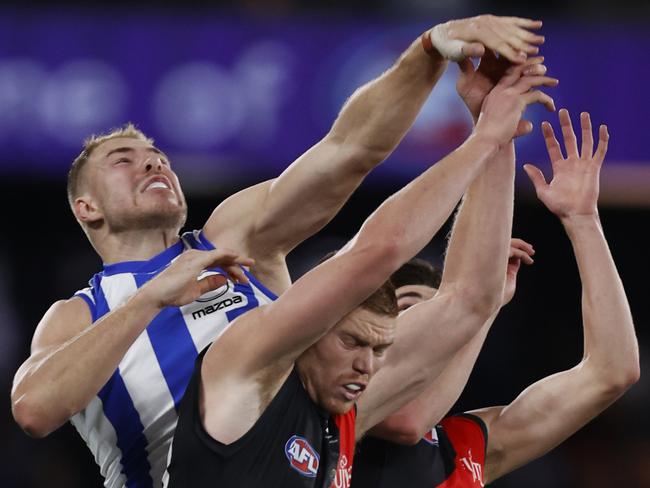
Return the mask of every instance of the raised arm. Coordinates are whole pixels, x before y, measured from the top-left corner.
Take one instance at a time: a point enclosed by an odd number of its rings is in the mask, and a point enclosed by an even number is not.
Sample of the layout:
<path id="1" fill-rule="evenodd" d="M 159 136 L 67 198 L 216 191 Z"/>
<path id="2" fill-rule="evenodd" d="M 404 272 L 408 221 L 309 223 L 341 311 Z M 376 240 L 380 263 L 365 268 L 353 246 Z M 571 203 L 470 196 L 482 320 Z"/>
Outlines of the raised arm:
<path id="1" fill-rule="evenodd" d="M 417 397 L 371 429 L 368 434 L 402 444 L 413 445 L 421 440 L 424 433 L 435 425 L 446 415 L 457 400 L 464 388 L 492 324 L 497 316 L 496 312 L 482 325 L 479 332 L 451 358 L 438 377 Z M 512 239 L 506 275 L 505 289 L 501 307 L 505 306 L 514 296 L 517 276 L 521 263 L 532 264 L 533 249 L 531 245 L 519 239 Z"/>
<path id="2" fill-rule="evenodd" d="M 582 301 L 584 352 L 582 361 L 573 368 L 542 379 L 526 389 L 509 406 L 488 408 L 474 412 L 486 422 L 489 431 L 485 473 L 487 483 L 542 455 L 563 441 L 621 396 L 639 377 L 639 353 L 631 314 L 622 284 L 602 230 L 597 209 L 600 170 L 605 155 L 609 137 L 606 126 L 600 126 L 598 148 L 594 154 L 591 122 L 587 113 L 581 113 L 582 148 L 580 153 L 567 110 L 561 110 L 560 117 L 567 157 L 563 156 L 550 124 L 544 123 L 543 130 L 553 169 L 553 180 L 547 185 L 540 170 L 530 164 L 525 166 L 541 201 L 560 218 L 573 247 L 583 288 Z"/>
<path id="3" fill-rule="evenodd" d="M 453 228 L 440 289 L 432 299 L 408 310 L 399 317 L 397 339 L 389 354 L 386 366 L 380 371 L 359 403 L 359 434 L 396 411 L 420 393 L 440 374 L 451 359 L 480 329 L 483 324 L 498 310 L 502 297 L 511 230 L 514 181 L 514 146 L 510 137 L 491 163 L 472 184 L 466 195 Z M 497 105 L 516 102 L 518 95 L 514 92 L 501 92 L 505 86 L 526 86 L 555 85 L 557 80 L 537 75 L 520 77 L 530 66 L 524 65 L 510 68 L 483 103 L 483 111 L 477 122 L 477 130 L 486 122 L 485 116 Z M 553 101 L 546 95 L 535 92 L 543 98 L 549 109 L 553 109 Z M 428 412 L 421 412 L 422 425 L 427 424 Z"/>
<path id="4" fill-rule="evenodd" d="M 470 326 L 466 329 L 468 336 L 459 332 L 457 340 L 446 340 L 436 352 L 443 370 L 419 396 L 372 428 L 371 434 L 397 443 L 410 444 L 417 443 L 428 430 L 439 421 L 457 399 L 465 384 L 491 325 L 496 316 L 496 312 L 480 328 L 480 330 L 465 346 L 463 340 L 468 338 L 474 329 Z M 469 59 L 459 61 L 460 73 L 456 86 L 459 96 L 463 99 L 476 125 L 484 99 L 511 66 L 505 58 L 499 58 L 491 51 L 487 51 L 482 57 L 476 70 Z M 514 293 L 514 286 L 520 260 L 529 261 L 532 250 L 528 244 L 519 240 L 512 240 L 511 245 L 511 257 L 513 261 L 508 267 L 507 279 L 508 291 Z M 529 75 L 544 75 L 546 71 L 542 57 L 534 57 L 527 61 L 523 72 Z M 432 327 L 445 327 L 439 320 L 439 316 L 432 312 L 429 318 Z M 501 157 L 511 161 L 514 156 L 514 148 L 511 144 L 504 151 Z M 530 123 L 522 121 L 519 127 L 522 132 L 530 130 Z M 423 321 L 429 307 L 423 307 Z M 404 325 L 401 319 L 397 326 Z M 458 228 L 453 230 L 458 236 Z M 474 327 L 479 324 L 472 322 Z"/>
<path id="5" fill-rule="evenodd" d="M 369 171 L 387 157 L 394 149 L 412 124 L 435 84 L 445 70 L 447 62 L 434 46 L 460 46 L 460 56 L 479 55 L 485 47 L 499 49 L 506 55 L 521 62 L 519 52 L 533 53 L 544 39 L 529 32 L 540 27 L 542 23 L 524 19 L 484 15 L 469 19 L 455 20 L 436 27 L 444 36 L 435 36 L 427 54 L 420 39 L 415 40 L 394 65 L 379 77 L 358 89 L 345 104 L 328 134 L 298 159 L 277 178 L 229 199 L 217 208 L 205 227 L 207 237 L 234 249 L 242 250 L 262 264 L 265 258 L 283 256 L 330 221 Z"/>
<path id="6" fill-rule="evenodd" d="M 206 292 L 223 285 L 223 279 L 216 274 L 196 282 L 197 275 L 208 266 L 219 266 L 228 271 L 233 280 L 247 281 L 238 264 L 252 265 L 252 261 L 241 258 L 226 249 L 208 252 L 187 251 L 171 265 L 166 272 L 153 279 L 125 303 L 93 324 L 87 304 L 79 297 L 55 303 L 43 317 L 34 335 L 30 356 L 17 371 L 11 393 L 12 409 L 15 420 L 30 436 L 43 437 L 53 431 L 86 406 L 113 374 L 128 349 L 164 305 L 185 305 Z"/>

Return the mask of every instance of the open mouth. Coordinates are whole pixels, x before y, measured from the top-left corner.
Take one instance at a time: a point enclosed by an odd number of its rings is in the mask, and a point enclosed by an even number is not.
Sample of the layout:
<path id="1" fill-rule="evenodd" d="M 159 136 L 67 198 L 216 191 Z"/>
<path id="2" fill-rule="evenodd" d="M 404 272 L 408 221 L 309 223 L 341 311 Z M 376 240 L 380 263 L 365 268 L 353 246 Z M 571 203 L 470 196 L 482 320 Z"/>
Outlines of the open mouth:
<path id="1" fill-rule="evenodd" d="M 165 178 L 157 177 L 151 180 L 144 188 L 143 192 L 151 190 L 162 189 L 167 190 L 171 190 L 171 186 Z"/>
<path id="2" fill-rule="evenodd" d="M 343 386 L 343 393 L 345 397 L 349 400 L 356 400 L 361 394 L 365 390 L 366 386 L 364 384 L 356 383 L 349 383 L 344 385 Z"/>

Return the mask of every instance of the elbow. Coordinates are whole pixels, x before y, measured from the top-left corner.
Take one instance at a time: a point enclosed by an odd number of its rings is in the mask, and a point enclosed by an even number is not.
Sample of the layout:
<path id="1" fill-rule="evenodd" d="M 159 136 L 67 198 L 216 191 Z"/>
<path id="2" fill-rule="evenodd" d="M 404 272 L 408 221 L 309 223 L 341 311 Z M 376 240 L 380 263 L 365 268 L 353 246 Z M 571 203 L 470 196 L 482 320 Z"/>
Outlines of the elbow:
<path id="1" fill-rule="evenodd" d="M 640 369 L 638 357 L 634 359 L 629 360 L 627 364 L 616 365 L 608 364 L 593 370 L 594 380 L 600 383 L 603 397 L 611 401 L 619 397 L 640 380 Z M 588 364 L 590 358 L 587 358 L 582 364 Z"/>
<path id="2" fill-rule="evenodd" d="M 466 310 L 466 314 L 476 316 L 485 321 L 498 312 L 501 306 L 502 298 L 502 288 L 490 289 L 490 287 L 483 287 L 472 284 L 468 286 L 460 286 L 456 289 L 455 294 L 462 308 Z"/>
<path id="3" fill-rule="evenodd" d="M 44 438 L 56 429 L 59 425 L 53 425 L 47 417 L 38 406 L 32 404 L 23 396 L 17 399 L 12 399 L 12 414 L 15 421 L 27 435 L 33 438 Z"/>
<path id="4" fill-rule="evenodd" d="M 624 370 L 622 370 L 614 381 L 612 381 L 612 388 L 621 393 L 622 394 L 630 388 L 639 381 L 640 377 L 640 366 L 638 360 L 634 364 L 630 363 Z"/>
<path id="5" fill-rule="evenodd" d="M 388 237 L 384 239 L 379 239 L 375 236 L 365 233 L 360 235 L 354 246 L 354 251 L 361 263 L 367 263 L 366 268 L 376 274 L 379 281 L 383 282 L 387 280 L 393 272 L 403 264 L 404 260 L 398 238 Z"/>
<path id="6" fill-rule="evenodd" d="M 372 435 L 400 445 L 412 446 L 418 444 L 422 439 L 426 433 L 426 427 L 421 426 L 419 422 L 411 416 L 395 415 L 380 423 L 370 431 Z"/>

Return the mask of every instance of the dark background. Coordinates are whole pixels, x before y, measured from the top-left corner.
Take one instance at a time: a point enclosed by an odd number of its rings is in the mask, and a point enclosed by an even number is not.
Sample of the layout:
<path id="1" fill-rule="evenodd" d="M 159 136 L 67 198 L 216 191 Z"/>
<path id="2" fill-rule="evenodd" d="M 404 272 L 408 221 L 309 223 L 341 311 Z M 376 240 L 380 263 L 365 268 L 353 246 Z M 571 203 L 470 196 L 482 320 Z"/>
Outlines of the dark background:
<path id="1" fill-rule="evenodd" d="M 49 305 L 81 288 L 101 264 L 66 206 L 64 170 L 23 172 L 20 168 L 35 167 L 34 157 L 4 155 L 0 164 L 5 170 L 0 185 L 3 231 L 0 247 L 0 389 L 6 394 L 0 417 L 0 439 L 4 439 L 0 461 L 0 486 L 9 488 L 78 487 L 101 486 L 99 472 L 82 441 L 68 424 L 44 440 L 30 440 L 11 419 L 9 397 L 13 372 L 27 356 L 32 332 Z M 517 295 L 498 317 L 466 390 L 453 412 L 507 403 L 532 382 L 578 363 L 582 354 L 580 287 L 571 248 L 559 222 L 531 195 L 529 183 L 522 179 L 518 185 L 513 234 L 534 244 L 537 252 L 533 268 L 521 270 Z M 642 380 L 613 406 L 553 452 L 491 485 L 499 487 L 650 487 L 650 395 L 644 369 L 650 339 L 647 328 L 650 318 L 646 280 L 650 268 L 645 236 L 650 219 L 650 190 L 623 180 L 600 204 L 602 222 L 630 300 L 641 350 Z M 650 9 L 649 2 L 576 1 L 568 4 L 554 0 L 523 6 L 518 2 L 468 1 L 296 1 L 284 0 L 248 2 L 143 2 L 137 8 L 142 12 L 206 12 L 210 15 L 242 15 L 259 19 L 315 17 L 368 18 L 378 22 L 455 18 L 486 12 L 535 17 L 566 24 L 607 23 L 618 27 L 647 25 Z M 351 237 L 365 217 L 415 171 L 401 179 L 370 177 L 336 218 L 320 235 L 307 241 L 290 256 L 289 263 L 294 278 L 305 272 L 325 251 L 338 247 Z M 231 193 L 258 181 L 264 170 L 256 174 L 249 171 L 230 180 L 208 180 L 207 185 L 186 185 L 190 214 L 186 229 L 200 228 L 216 204 Z M 126 2 L 110 2 L 89 11 L 87 4 L 61 3 L 62 11 L 77 15 L 82 9 L 90 22 L 108 12 L 118 16 L 136 7 Z M 440 237 L 423 252 L 423 256 L 440 263 L 445 241 Z M 37 16 L 40 8 L 53 8 L 51 3 L 39 2 L 28 10 L 17 2 L 5 5 L 9 10 Z M 648 78 L 646 60 L 638 59 L 638 76 Z M 648 103 L 648 94 L 641 89 L 633 94 L 642 106 Z M 635 162 L 644 172 L 650 163 L 647 156 Z M 620 126 L 613 131 L 611 146 L 616 147 L 616 132 L 625 133 L 626 127 Z M 625 198 L 628 187 L 639 196 L 631 203 Z M 603 186 L 621 175 L 603 175 Z M 617 105 L 616 92 L 607 103 Z M 181 172 L 181 182 L 192 179 Z M 69 161 L 77 154 L 71 149 Z M 541 137 L 538 131 L 529 138 Z"/>

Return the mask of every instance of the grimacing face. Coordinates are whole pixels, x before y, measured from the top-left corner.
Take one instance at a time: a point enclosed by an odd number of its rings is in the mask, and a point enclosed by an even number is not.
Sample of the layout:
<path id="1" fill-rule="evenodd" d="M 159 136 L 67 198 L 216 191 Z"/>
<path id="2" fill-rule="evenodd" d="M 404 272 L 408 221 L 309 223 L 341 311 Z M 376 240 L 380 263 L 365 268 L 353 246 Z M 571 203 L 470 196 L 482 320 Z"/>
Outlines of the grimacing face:
<path id="1" fill-rule="evenodd" d="M 396 317 L 381 315 L 359 307 L 344 318 L 332 329 L 298 358 L 297 365 L 301 379 L 312 400 L 332 414 L 341 414 L 347 412 L 356 402 L 367 386 L 370 380 L 383 363 L 386 351 L 394 340 Z"/>
<path id="2" fill-rule="evenodd" d="M 186 202 L 176 175 L 172 170 L 168 159 L 158 148 L 145 141 L 127 137 L 118 137 L 104 142 L 94 150 L 83 169 L 80 197 L 90 197 L 101 213 L 101 217 L 112 231 L 181 228 L 185 221 L 187 210 Z"/>
<path id="3" fill-rule="evenodd" d="M 398 308 L 400 312 L 404 311 L 412 306 L 427 300 L 433 297 L 437 291 L 437 289 L 426 285 L 418 284 L 416 285 L 405 285 L 396 289 L 396 293 Z"/>

